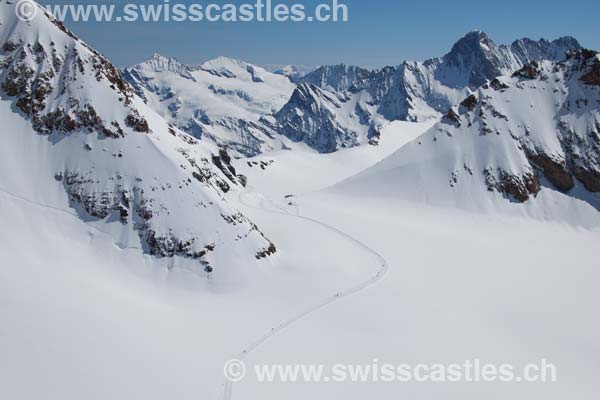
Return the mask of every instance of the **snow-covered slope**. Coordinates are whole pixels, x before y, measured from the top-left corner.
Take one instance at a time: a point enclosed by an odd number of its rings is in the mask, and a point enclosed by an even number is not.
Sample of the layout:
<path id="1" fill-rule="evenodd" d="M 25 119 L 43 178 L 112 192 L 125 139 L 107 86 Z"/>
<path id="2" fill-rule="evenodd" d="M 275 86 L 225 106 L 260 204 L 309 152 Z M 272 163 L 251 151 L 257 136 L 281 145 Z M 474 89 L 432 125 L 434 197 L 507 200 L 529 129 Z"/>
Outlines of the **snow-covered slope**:
<path id="1" fill-rule="evenodd" d="M 431 120 L 419 123 L 400 121 L 395 121 L 384 127 L 377 146 L 357 146 L 326 154 L 317 152 L 309 146 L 298 143 L 288 143 L 294 151 L 282 150 L 266 153 L 250 159 L 241 158 L 233 161 L 235 168 L 245 176 L 253 189 L 278 199 L 291 194 L 299 194 L 317 191 L 328 187 L 355 175 L 379 162 L 403 146 L 422 134 L 434 125 L 435 121 Z"/>
<path id="2" fill-rule="evenodd" d="M 274 133 L 268 122 L 260 120 L 279 110 L 291 96 L 295 86 L 288 78 L 240 61 L 222 57 L 207 62 L 197 67 L 183 65 L 175 60 L 156 55 L 149 60 L 124 71 L 125 78 L 136 88 L 136 92 L 155 110 L 168 121 L 196 137 L 227 147 L 241 155 L 252 156 L 278 147 Z"/>
<path id="3" fill-rule="evenodd" d="M 301 81 L 321 88 L 332 93 L 334 97 L 345 99 L 346 103 L 358 105 L 356 109 L 339 113 L 330 113 L 332 118 L 323 118 L 319 108 L 314 115 L 308 105 L 322 102 L 323 95 L 315 90 L 307 91 L 305 87 L 300 87 L 286 106 L 283 120 L 278 121 L 286 127 L 282 133 L 294 140 L 303 140 L 298 132 L 304 132 L 307 125 L 311 125 L 310 132 L 321 132 L 324 137 L 317 141 L 310 135 L 303 136 L 308 144 L 323 152 L 330 152 L 346 146 L 350 142 L 344 136 L 363 136 L 372 137 L 389 120 L 419 121 L 438 117 L 450 107 L 456 105 L 479 86 L 502 75 L 510 74 L 531 60 L 563 60 L 566 50 L 579 50 L 580 46 L 575 39 L 567 37 L 550 42 L 545 40 L 535 41 L 524 39 L 514 42 L 511 46 L 497 45 L 482 31 L 473 31 L 461 38 L 445 56 L 421 62 L 407 61 L 396 67 L 389 67 L 372 71 L 358 67 L 342 65 L 322 67 L 305 76 Z M 331 136 L 336 137 L 337 147 L 323 146 L 323 142 L 333 143 Z M 296 125 L 290 126 L 290 110 L 294 110 Z M 312 92 L 313 98 L 299 103 L 297 98 L 310 96 Z M 352 140 L 353 146 L 367 141 Z"/>
<path id="4" fill-rule="evenodd" d="M 288 77 L 292 82 L 297 83 L 305 76 L 317 68 L 309 66 L 301 65 L 290 65 L 272 64 L 268 64 L 263 66 L 267 71 L 280 75 Z"/>
<path id="5" fill-rule="evenodd" d="M 499 78 L 483 86 L 462 102 L 459 107 L 452 108 L 440 122 L 420 137 L 377 165 L 340 185 L 339 190 L 375 192 L 396 197 L 440 205 L 451 205 L 467 209 L 488 210 L 511 209 L 546 218 L 564 218 L 587 226 L 600 224 L 600 197 L 600 58 L 594 51 L 571 52 L 565 62 L 533 61 L 510 77 Z M 526 203 L 523 208 L 517 203 Z"/>
<path id="6" fill-rule="evenodd" d="M 28 23 L 16 19 L 13 3 L 0 2 L 0 85 L 2 92 L 0 103 L 0 119 L 4 127 L 0 152 L 0 180 L 2 189 L 19 196 L 61 209 L 71 207 L 85 221 L 111 234 L 120 247 L 139 247 L 146 253 L 160 257 L 180 256 L 198 261 L 207 271 L 239 261 L 250 262 L 274 252 L 274 247 L 250 221 L 227 203 L 224 194 L 244 181 L 229 167 L 227 155 L 206 143 L 201 143 L 165 121 L 138 98 L 119 72 L 108 60 L 79 40 L 60 23 L 40 11 L 35 21 Z M 167 63 L 160 67 L 176 69 L 177 65 Z M 179 68 L 179 74 L 185 77 L 186 71 Z"/>

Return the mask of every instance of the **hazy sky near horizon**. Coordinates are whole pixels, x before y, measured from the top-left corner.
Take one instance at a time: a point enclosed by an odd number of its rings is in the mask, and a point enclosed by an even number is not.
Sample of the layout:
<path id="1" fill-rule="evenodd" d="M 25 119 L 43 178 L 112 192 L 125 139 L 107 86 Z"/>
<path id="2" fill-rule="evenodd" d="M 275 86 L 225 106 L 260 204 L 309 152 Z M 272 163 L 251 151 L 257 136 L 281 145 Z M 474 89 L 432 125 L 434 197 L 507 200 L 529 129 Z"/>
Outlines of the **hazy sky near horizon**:
<path id="1" fill-rule="evenodd" d="M 565 35 L 575 36 L 584 47 L 600 49 L 600 2 L 596 0 L 559 1 L 555 0 L 537 1 L 508 0 L 490 1 L 455 0 L 451 2 L 434 0 L 424 1 L 382 0 L 337 0 L 348 5 L 351 20 L 345 23 L 241 22 L 234 23 L 184 22 L 155 23 L 141 22 L 127 23 L 65 22 L 68 26 L 84 40 L 106 55 L 118 66 L 128 66 L 142 61 L 157 53 L 176 58 L 185 63 L 197 63 L 220 56 L 233 57 L 257 64 L 291 64 L 315 66 L 325 64 L 345 63 L 371 67 L 398 64 L 407 59 L 420 60 L 445 54 L 456 40 L 472 29 L 482 29 L 497 43 L 509 43 L 520 37 L 553 39 Z M 318 3 L 326 3 L 334 0 L 272 0 L 287 3 L 303 3 L 310 10 Z M 78 0 L 73 4 L 126 4 L 125 0 Z M 217 3 L 253 3 L 257 0 L 195 0 L 198 4 Z M 72 4 L 74 0 L 37 0 L 44 4 Z M 138 4 L 162 4 L 164 0 L 141 0 Z M 171 6 L 178 3 L 191 4 L 185 0 L 170 0 Z"/>

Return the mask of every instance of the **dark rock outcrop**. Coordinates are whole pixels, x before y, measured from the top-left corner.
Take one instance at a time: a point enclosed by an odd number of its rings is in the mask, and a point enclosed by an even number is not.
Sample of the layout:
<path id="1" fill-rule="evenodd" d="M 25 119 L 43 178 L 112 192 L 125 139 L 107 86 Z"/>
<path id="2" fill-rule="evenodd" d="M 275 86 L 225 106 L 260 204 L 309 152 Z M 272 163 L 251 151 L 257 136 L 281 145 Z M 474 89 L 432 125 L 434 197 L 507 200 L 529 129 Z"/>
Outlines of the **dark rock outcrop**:
<path id="1" fill-rule="evenodd" d="M 541 186 L 538 177 L 533 173 L 527 173 L 520 176 L 512 174 L 500 169 L 497 170 L 487 169 L 483 171 L 486 181 L 487 186 L 489 191 L 496 191 L 505 195 L 521 203 L 526 202 L 531 196 L 535 196 L 541 191 Z"/>
<path id="2" fill-rule="evenodd" d="M 555 187 L 561 191 L 566 192 L 572 189 L 575 185 L 573 177 L 569 171 L 564 160 L 558 161 L 547 155 L 542 153 L 537 154 L 528 154 L 528 157 L 531 162 L 541 168 L 544 175 Z"/>

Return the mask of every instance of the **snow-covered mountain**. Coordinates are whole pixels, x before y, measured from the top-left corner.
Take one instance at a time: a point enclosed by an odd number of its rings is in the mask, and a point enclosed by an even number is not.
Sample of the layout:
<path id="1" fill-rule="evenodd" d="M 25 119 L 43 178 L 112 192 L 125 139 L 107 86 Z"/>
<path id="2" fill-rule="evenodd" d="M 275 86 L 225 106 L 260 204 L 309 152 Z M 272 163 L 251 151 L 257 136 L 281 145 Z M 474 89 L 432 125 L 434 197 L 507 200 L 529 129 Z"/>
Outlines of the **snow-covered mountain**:
<path id="1" fill-rule="evenodd" d="M 239 155 L 252 156 L 278 147 L 276 136 L 267 120 L 262 120 L 280 109 L 290 97 L 296 86 L 286 77 L 268 72 L 264 69 L 240 61 L 222 57 L 207 62 L 197 67 L 188 66 L 156 54 L 149 60 L 124 71 L 125 78 L 136 89 L 136 93 L 145 100 L 147 104 L 174 125 L 198 138 L 204 139 L 228 148 Z"/>
<path id="2" fill-rule="evenodd" d="M 423 62 L 407 61 L 398 66 L 373 70 L 347 65 L 323 66 L 315 70 L 286 66 L 270 66 L 265 69 L 239 61 L 222 57 L 197 66 L 185 66 L 175 60 L 156 55 L 146 62 L 124 70 L 124 76 L 146 103 L 171 123 L 198 138 L 202 138 L 233 151 L 235 155 L 252 156 L 286 147 L 281 138 L 304 143 L 323 153 L 368 143 L 376 145 L 381 128 L 392 120 L 421 121 L 431 118 L 439 118 L 448 108 L 457 104 L 479 86 L 501 75 L 510 74 L 532 60 L 562 60 L 566 51 L 581 49 L 575 38 L 566 37 L 552 41 L 523 39 L 514 42 L 511 46 L 497 45 L 482 31 L 473 31 L 461 38 L 445 56 Z"/>
<path id="3" fill-rule="evenodd" d="M 408 61 L 396 68 L 388 67 L 378 70 L 369 70 L 355 66 L 339 65 L 321 67 L 306 76 L 301 80 L 331 91 L 355 91 L 380 87 L 380 82 L 395 72 L 400 72 L 407 67 L 411 70 L 423 67 L 420 73 L 429 75 L 441 84 L 449 88 L 460 89 L 467 87 L 475 89 L 489 80 L 515 71 L 530 61 L 539 60 L 563 60 L 567 51 L 582 49 L 577 40 L 571 37 L 563 37 L 550 42 L 544 39 L 537 41 L 525 38 L 515 41 L 509 46 L 495 44 L 483 31 L 475 30 L 468 33 L 454 44 L 450 52 L 442 57 L 419 62 Z M 405 76 L 406 83 L 410 84 L 409 76 Z M 413 76 L 418 77 L 419 73 L 411 71 Z M 424 86 L 428 82 L 420 82 Z"/>
<path id="4" fill-rule="evenodd" d="M 395 197 L 442 205 L 450 205 L 468 209 L 487 209 L 510 208 L 519 203 L 526 203 L 522 210 L 544 217 L 564 217 L 584 225 L 597 224 L 600 207 L 600 96 L 600 56 L 592 50 L 571 51 L 565 61 L 532 61 L 509 77 L 502 77 L 485 84 L 455 107 L 451 108 L 441 121 L 427 132 L 377 165 L 342 184 L 345 188 L 357 188 Z"/>
<path id="5" fill-rule="evenodd" d="M 561 38 L 554 41 L 521 39 L 509 46 L 497 45 L 482 31 L 472 31 L 459 40 L 445 56 L 423 62 L 407 61 L 396 67 L 389 67 L 372 71 L 360 67 L 343 65 L 322 67 L 305 76 L 301 81 L 333 93 L 334 97 L 346 99 L 349 103 L 358 105 L 355 112 L 349 117 L 347 112 L 333 113 L 325 121 L 322 115 L 312 115 L 311 104 L 322 102 L 321 91 L 311 90 L 317 97 L 299 103 L 298 98 L 305 97 L 308 92 L 303 88 L 298 88 L 302 93 L 296 93 L 284 108 L 284 118 L 278 121 L 285 126 L 283 133 L 294 140 L 304 140 L 300 133 L 309 124 L 313 133 L 319 131 L 326 135 L 342 135 L 337 140 L 339 147 L 317 145 L 316 150 L 323 152 L 334 151 L 349 142 L 343 136 L 357 137 L 364 136 L 364 132 L 369 132 L 368 142 L 376 135 L 383 121 L 403 120 L 418 121 L 441 116 L 448 108 L 457 104 L 479 86 L 502 75 L 510 74 L 532 60 L 563 60 L 566 51 L 582 49 L 576 40 L 569 37 Z M 328 137 L 316 142 L 309 137 L 307 143 L 313 147 L 316 143 L 332 142 Z M 300 122 L 296 127 L 289 126 L 292 119 Z M 296 115 L 291 119 L 290 115 L 294 109 Z M 355 140 L 353 146 L 362 142 Z M 336 127 L 335 132 L 331 130 L 332 125 Z"/>
<path id="6" fill-rule="evenodd" d="M 0 179 L 2 190 L 56 209 L 74 210 L 82 220 L 111 234 L 120 247 L 140 247 L 145 253 L 160 257 L 179 256 L 196 261 L 209 271 L 224 265 L 234 265 L 235 260 L 246 263 L 271 254 L 276 250 L 252 222 L 227 203 L 225 193 L 242 184 L 244 179 L 236 175 L 227 155 L 208 143 L 200 142 L 166 121 L 153 111 L 137 96 L 118 70 L 105 58 L 80 40 L 59 22 L 40 10 L 34 22 L 26 23 L 16 17 L 12 3 L 0 2 L 0 86 L 2 93 L 0 112 L 3 129 L 3 144 L 0 150 Z M 191 79 L 187 69 L 171 61 L 156 59 L 152 65 L 155 70 L 175 71 L 182 80 Z"/>
<path id="7" fill-rule="evenodd" d="M 582 49 L 577 40 L 571 37 L 562 37 L 551 42 L 544 39 L 537 41 L 525 38 L 515 41 L 509 46 L 496 44 L 482 31 L 476 30 L 467 34 L 454 45 L 450 52 L 441 58 L 425 61 L 424 65 L 440 83 L 447 87 L 460 89 L 466 87 L 474 89 L 499 76 L 509 74 L 520 68 L 529 62 L 537 60 L 563 60 L 567 51 Z"/>

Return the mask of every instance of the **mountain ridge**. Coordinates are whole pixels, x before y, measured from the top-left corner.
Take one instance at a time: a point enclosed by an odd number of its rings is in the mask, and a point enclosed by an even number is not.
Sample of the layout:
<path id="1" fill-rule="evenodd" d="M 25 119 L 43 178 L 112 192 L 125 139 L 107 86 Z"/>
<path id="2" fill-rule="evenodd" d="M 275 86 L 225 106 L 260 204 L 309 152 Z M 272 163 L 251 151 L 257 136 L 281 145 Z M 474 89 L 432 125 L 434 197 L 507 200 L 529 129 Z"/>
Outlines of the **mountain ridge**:
<path id="1" fill-rule="evenodd" d="M 119 71 L 104 57 L 80 40 L 60 23 L 44 12 L 30 24 L 17 19 L 10 3 L 1 2 L 0 51 L 0 87 L 5 97 L 0 101 L 0 113 L 7 126 L 16 128 L 6 130 L 1 160 L 4 189 L 75 211 L 83 221 L 109 231 L 118 245 L 140 247 L 144 253 L 161 258 L 179 257 L 191 260 L 208 272 L 229 264 L 235 258 L 251 262 L 274 253 L 275 247 L 252 222 L 229 204 L 225 194 L 244 184 L 230 167 L 227 155 L 208 143 L 201 143 L 162 119 L 137 96 Z M 155 67 L 174 66 L 156 63 Z"/>
<path id="2" fill-rule="evenodd" d="M 544 40 L 519 39 L 508 45 L 496 45 L 483 31 L 475 30 L 460 38 L 446 55 L 424 61 L 405 61 L 395 67 L 372 69 L 343 64 L 320 67 L 300 77 L 293 68 L 279 74 L 273 74 L 257 66 L 226 57 L 219 57 L 196 66 L 183 66 L 173 60 L 163 60 L 161 64 L 169 66 L 144 72 L 146 62 L 124 70 L 127 80 L 146 101 L 153 97 L 151 106 L 177 126 L 198 138 L 202 137 L 231 150 L 238 156 L 249 157 L 286 147 L 281 138 L 303 142 L 320 152 L 331 152 L 346 147 L 377 143 L 377 136 L 384 124 L 394 120 L 417 121 L 440 117 L 451 107 L 456 105 L 482 84 L 495 78 L 515 71 L 531 60 L 547 58 L 558 59 L 564 51 L 581 49 L 576 39 L 567 36 L 550 41 Z M 312 115 L 314 105 L 330 103 L 323 92 L 309 89 L 301 84 L 308 84 L 333 93 L 339 104 L 320 115 Z M 175 90 L 172 82 L 182 71 L 184 79 L 193 74 L 197 88 L 193 90 L 188 87 Z M 223 103 L 223 109 L 231 108 L 228 113 L 208 110 L 204 103 L 216 101 Z M 275 76 L 288 77 L 287 81 L 270 84 L 264 81 L 277 82 Z M 230 107 L 237 103 L 242 107 L 236 111 Z M 202 71 L 208 73 L 211 77 L 198 75 Z M 316 96 L 308 101 L 308 93 Z M 307 100 L 306 104 L 299 102 L 301 98 Z M 296 121 L 298 125 L 294 127 L 291 120 Z M 309 132 L 301 132 L 309 126 Z M 150 66 L 156 62 L 150 59 Z"/>
<path id="3" fill-rule="evenodd" d="M 386 67 L 376 70 L 369 70 L 354 66 L 343 65 L 323 66 L 302 78 L 301 82 L 308 83 L 334 93 L 339 98 L 353 98 L 360 106 L 351 120 L 360 120 L 362 127 L 346 123 L 348 116 L 333 114 L 320 130 L 325 132 L 327 126 L 338 126 L 337 131 L 344 135 L 360 136 L 364 130 L 370 132 L 369 140 L 355 141 L 355 146 L 364 143 L 376 143 L 372 139 L 383 122 L 396 120 L 417 121 L 439 117 L 451 107 L 456 105 L 479 86 L 500 76 L 512 73 L 532 59 L 561 59 L 558 54 L 571 50 L 581 50 L 579 43 L 573 37 L 563 37 L 550 42 L 543 39 L 539 41 L 521 39 L 514 42 L 511 46 L 497 45 L 481 30 L 473 30 L 457 41 L 446 55 L 421 62 L 415 61 L 405 61 L 397 67 Z M 320 100 L 312 99 L 303 105 L 296 102 L 297 114 L 303 121 L 295 131 L 301 131 L 308 121 L 312 119 L 310 105 Z M 291 140 L 299 140 L 300 135 L 289 127 L 289 117 L 278 122 L 287 127 L 284 131 Z M 321 152 L 335 151 L 341 147 L 318 146 L 314 148 Z M 310 141 L 310 145 L 314 146 L 316 141 Z M 290 109 L 290 103 L 283 108 Z M 348 142 L 340 139 L 340 143 Z"/>

